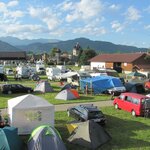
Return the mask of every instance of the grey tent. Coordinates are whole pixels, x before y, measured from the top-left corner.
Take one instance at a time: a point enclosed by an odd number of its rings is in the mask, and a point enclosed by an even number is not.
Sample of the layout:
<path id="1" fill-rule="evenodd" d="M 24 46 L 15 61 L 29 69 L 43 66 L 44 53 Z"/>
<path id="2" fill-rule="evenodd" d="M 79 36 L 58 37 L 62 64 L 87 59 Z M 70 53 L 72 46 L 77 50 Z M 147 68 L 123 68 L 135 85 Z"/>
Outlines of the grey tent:
<path id="1" fill-rule="evenodd" d="M 61 92 L 62 91 L 66 89 L 76 89 L 78 87 L 74 85 L 72 85 L 69 83 L 67 84 L 66 84 L 61 88 Z"/>
<path id="2" fill-rule="evenodd" d="M 67 90 L 64 90 L 60 92 L 56 95 L 55 99 L 65 100 L 69 100 L 76 99 L 78 98 L 76 97 L 75 96 L 71 91 L 70 89 L 65 89 Z"/>
<path id="3" fill-rule="evenodd" d="M 125 88 L 126 88 L 126 92 L 130 92 L 142 94 L 143 93 L 145 93 L 145 89 L 143 83 L 142 83 L 128 82 L 124 84 Z"/>
<path id="4" fill-rule="evenodd" d="M 109 134 L 105 131 L 103 127 L 102 127 L 98 124 L 93 121 L 89 120 L 85 122 L 84 121 L 81 125 L 80 123 L 79 126 L 73 131 L 71 135 L 68 139 L 68 141 L 74 144 L 77 144 L 91 149 L 95 149 L 109 141 L 111 138 Z"/>
<path id="5" fill-rule="evenodd" d="M 52 127 L 47 125 L 42 125 L 44 126 L 40 126 L 34 130 L 33 131 L 28 141 L 28 150 L 66 150 L 66 148 L 63 142 L 59 133 L 56 129 Z"/>
<path id="6" fill-rule="evenodd" d="M 48 81 L 41 81 L 43 82 L 39 82 L 36 86 L 34 90 L 36 92 L 40 92 L 45 93 L 54 91 L 53 90 L 53 89 Z"/>

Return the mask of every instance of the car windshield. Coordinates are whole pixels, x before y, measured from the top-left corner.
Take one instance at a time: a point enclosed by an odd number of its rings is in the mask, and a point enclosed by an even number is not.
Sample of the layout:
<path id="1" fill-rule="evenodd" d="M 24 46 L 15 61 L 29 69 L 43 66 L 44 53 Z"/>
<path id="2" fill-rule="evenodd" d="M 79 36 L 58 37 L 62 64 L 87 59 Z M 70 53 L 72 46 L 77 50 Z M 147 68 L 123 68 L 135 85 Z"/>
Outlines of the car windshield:
<path id="1" fill-rule="evenodd" d="M 107 75 L 116 77 L 120 77 L 119 76 L 117 72 L 107 72 Z"/>
<path id="2" fill-rule="evenodd" d="M 98 118 L 103 116 L 102 112 L 100 111 L 90 111 L 89 114 L 89 119 Z"/>

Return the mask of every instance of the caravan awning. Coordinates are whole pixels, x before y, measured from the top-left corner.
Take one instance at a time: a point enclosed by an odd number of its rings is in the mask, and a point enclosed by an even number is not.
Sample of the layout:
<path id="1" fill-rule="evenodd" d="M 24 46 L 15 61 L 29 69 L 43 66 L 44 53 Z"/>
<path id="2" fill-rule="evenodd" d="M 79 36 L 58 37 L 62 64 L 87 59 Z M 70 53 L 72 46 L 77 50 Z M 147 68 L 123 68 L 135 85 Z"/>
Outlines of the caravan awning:
<path id="1" fill-rule="evenodd" d="M 66 79 L 73 76 L 79 74 L 76 72 L 66 72 L 68 73 L 64 73 L 60 75 L 59 76 L 60 79 Z"/>

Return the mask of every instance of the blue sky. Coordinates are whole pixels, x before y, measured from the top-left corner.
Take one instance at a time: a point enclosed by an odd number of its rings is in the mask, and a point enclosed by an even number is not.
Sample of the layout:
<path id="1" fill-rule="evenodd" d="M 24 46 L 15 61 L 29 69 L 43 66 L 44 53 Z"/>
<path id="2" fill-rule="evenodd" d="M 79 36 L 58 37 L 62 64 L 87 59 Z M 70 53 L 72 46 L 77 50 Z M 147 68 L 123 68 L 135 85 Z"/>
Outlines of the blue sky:
<path id="1" fill-rule="evenodd" d="M 133 45 L 133 46 L 150 48 L 150 0 L 63 0 L 65 1 L 59 0 L 0 0 L 0 36 L 12 36 L 17 37 L 23 39 L 34 39 L 41 38 L 56 39 L 65 40 L 83 37 L 93 40 L 105 41 L 112 42 L 116 44 Z"/>

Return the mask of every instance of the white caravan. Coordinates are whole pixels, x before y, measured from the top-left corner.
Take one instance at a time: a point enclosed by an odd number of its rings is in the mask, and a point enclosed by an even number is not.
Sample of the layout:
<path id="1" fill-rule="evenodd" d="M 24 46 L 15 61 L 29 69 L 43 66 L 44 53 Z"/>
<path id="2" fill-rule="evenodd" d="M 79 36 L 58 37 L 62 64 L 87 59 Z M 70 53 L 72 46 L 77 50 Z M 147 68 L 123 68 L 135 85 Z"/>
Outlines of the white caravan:
<path id="1" fill-rule="evenodd" d="M 61 73 L 66 73 L 67 70 L 65 65 L 57 65 L 56 67 L 60 69 L 61 71 Z"/>
<path id="2" fill-rule="evenodd" d="M 6 68 L 5 72 L 7 76 L 8 75 L 13 75 L 14 73 L 13 69 L 9 68 Z"/>
<path id="3" fill-rule="evenodd" d="M 2 65 L 0 65 L 0 73 L 4 73 L 4 66 Z"/>
<path id="4" fill-rule="evenodd" d="M 48 79 L 53 80 L 58 79 L 57 76 L 59 76 L 61 74 L 61 70 L 59 68 L 53 67 L 52 68 L 48 67 L 47 69 L 46 67 L 46 74 L 48 78 Z"/>
<path id="5" fill-rule="evenodd" d="M 29 78 L 30 76 L 31 75 L 35 73 L 36 71 L 37 70 L 33 67 L 27 66 L 20 66 L 16 67 L 16 75 L 22 78 Z"/>
<path id="6" fill-rule="evenodd" d="M 44 61 L 37 61 L 36 64 L 36 72 L 42 74 L 46 73 L 45 72 L 45 66 L 43 62 Z"/>

